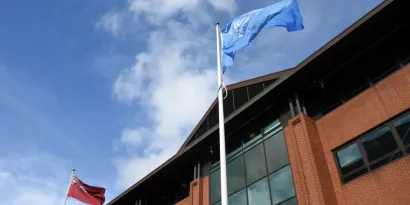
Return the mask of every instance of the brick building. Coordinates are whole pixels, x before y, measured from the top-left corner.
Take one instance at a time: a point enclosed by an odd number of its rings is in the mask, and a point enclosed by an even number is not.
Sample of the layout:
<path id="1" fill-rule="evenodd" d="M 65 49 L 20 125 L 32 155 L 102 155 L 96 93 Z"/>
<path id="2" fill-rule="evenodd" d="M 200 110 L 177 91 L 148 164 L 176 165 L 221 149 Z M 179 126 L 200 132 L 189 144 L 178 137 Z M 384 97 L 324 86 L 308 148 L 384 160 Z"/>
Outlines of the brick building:
<path id="1" fill-rule="evenodd" d="M 393 205 L 410 204 L 410 11 L 410 2 L 403 0 L 386 0 L 358 21 L 301 63 L 297 67 L 228 86 L 228 97 L 225 101 L 225 112 L 229 201 L 231 205 L 322 205 L 348 205 L 352 204 Z M 216 99 L 178 152 L 170 159 L 109 203 L 111 205 L 220 205 L 218 125 L 218 108 Z"/>

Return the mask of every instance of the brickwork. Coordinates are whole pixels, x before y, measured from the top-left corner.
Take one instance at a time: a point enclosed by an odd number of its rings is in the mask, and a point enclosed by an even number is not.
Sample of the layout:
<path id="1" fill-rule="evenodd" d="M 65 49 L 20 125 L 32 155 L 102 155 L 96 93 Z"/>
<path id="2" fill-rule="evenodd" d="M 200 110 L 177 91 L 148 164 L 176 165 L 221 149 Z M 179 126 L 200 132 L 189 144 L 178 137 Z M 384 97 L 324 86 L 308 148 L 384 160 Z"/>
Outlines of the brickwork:
<path id="1" fill-rule="evenodd" d="M 408 191 L 410 187 L 410 157 L 406 157 L 383 167 L 377 170 L 353 180 L 346 184 L 341 183 L 332 150 L 340 146 L 410 108 L 410 66 L 395 73 L 362 93 L 319 120 L 315 122 L 308 117 L 303 115 L 298 116 L 290 120 L 285 132 L 298 200 L 300 204 L 323 204 L 318 198 L 322 195 L 328 204 L 351 205 L 367 204 L 382 205 L 403 205 L 410 204 L 410 195 Z"/>
<path id="2" fill-rule="evenodd" d="M 307 132 L 309 137 L 312 150 L 318 174 L 320 186 L 321 187 L 325 203 L 326 204 L 332 204 L 336 205 L 337 203 L 335 192 L 332 185 L 331 181 L 331 177 L 327 166 L 322 166 L 327 164 L 323 148 L 319 134 L 316 125 L 315 121 L 305 116 L 304 115 Z"/>
<path id="3" fill-rule="evenodd" d="M 199 178 L 190 183 L 190 195 L 186 198 L 179 202 L 175 204 L 177 205 L 210 205 L 209 186 L 209 176 L 203 178 Z"/>
<path id="4" fill-rule="evenodd" d="M 210 180 L 209 176 L 205 176 L 207 177 L 202 178 L 202 205 L 210 205 Z"/>
<path id="5" fill-rule="evenodd" d="M 307 185 L 305 179 L 305 174 L 303 168 L 303 163 L 302 158 L 299 151 L 298 146 L 296 139 L 295 133 L 292 127 L 290 126 L 289 126 L 284 129 L 285 133 L 286 142 L 288 150 L 291 167 L 292 174 L 294 181 L 297 200 L 298 200 L 300 205 L 309 204 L 310 201 L 309 196 Z"/>
<path id="6" fill-rule="evenodd" d="M 174 205 L 191 205 L 190 201 L 190 197 L 188 197 L 186 198 L 181 201 L 180 201 Z"/>
<path id="7" fill-rule="evenodd" d="M 327 168 L 322 166 L 320 166 L 326 162 L 320 139 L 317 131 L 315 122 L 306 116 L 300 115 L 289 121 L 289 125 L 285 129 L 285 136 L 286 136 L 291 165 L 294 176 L 295 186 L 297 193 L 297 198 L 300 204 L 312 205 L 327 204 L 337 204 L 332 184 L 330 182 L 330 175 Z"/>
<path id="8" fill-rule="evenodd" d="M 365 205 L 369 204 L 376 205 L 403 205 L 410 204 L 410 157 L 404 158 L 342 185 L 339 176 L 332 150 L 368 131 L 376 126 L 410 108 L 410 65 L 390 76 L 362 93 L 319 120 L 315 121 L 304 115 L 300 115 L 290 120 L 288 126 L 284 129 L 296 194 L 299 205 Z M 210 205 L 209 186 L 209 176 L 191 182 L 190 196 L 176 204 L 178 205 Z"/>
<path id="9" fill-rule="evenodd" d="M 202 199 L 201 201 L 202 191 L 202 180 L 200 179 L 198 179 L 191 183 L 190 195 L 191 199 L 191 204 L 194 205 L 202 205 Z"/>

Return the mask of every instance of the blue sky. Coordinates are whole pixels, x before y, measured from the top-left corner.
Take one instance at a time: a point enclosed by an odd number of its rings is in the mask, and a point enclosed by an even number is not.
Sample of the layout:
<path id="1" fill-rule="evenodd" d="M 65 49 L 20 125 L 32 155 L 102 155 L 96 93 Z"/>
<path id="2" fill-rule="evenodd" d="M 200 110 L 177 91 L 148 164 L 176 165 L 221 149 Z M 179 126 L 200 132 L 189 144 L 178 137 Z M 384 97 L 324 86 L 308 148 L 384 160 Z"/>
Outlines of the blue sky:
<path id="1" fill-rule="evenodd" d="M 78 177 L 92 185 L 101 185 L 107 187 L 107 202 L 113 198 L 174 154 L 216 96 L 215 44 L 214 23 L 219 20 L 223 26 L 232 18 L 245 12 L 271 4 L 274 0 L 255 0 L 251 2 L 243 0 L 74 0 L 13 1 L 4 1 L 0 9 L 0 118 L 0 201 L 12 205 L 29 204 L 40 205 L 59 204 L 64 196 L 71 168 L 76 168 Z M 295 66 L 382 1 L 380 0 L 298 0 L 304 20 L 305 30 L 297 33 L 288 33 L 282 28 L 264 30 L 251 46 L 236 56 L 236 64 L 227 71 L 226 82 L 231 83 Z M 80 204 L 70 199 L 68 205 Z"/>

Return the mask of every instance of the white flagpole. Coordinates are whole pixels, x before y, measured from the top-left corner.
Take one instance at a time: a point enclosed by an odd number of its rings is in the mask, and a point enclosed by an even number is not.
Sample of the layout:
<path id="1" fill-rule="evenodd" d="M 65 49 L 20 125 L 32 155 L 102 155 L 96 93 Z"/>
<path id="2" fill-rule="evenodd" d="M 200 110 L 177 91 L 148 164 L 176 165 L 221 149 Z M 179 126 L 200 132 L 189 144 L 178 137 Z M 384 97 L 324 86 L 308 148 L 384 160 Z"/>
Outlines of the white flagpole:
<path id="1" fill-rule="evenodd" d="M 217 21 L 216 26 L 217 48 L 217 57 L 218 79 L 218 94 L 219 116 L 219 136 L 220 142 L 219 140 L 220 148 L 220 163 L 221 185 L 221 205 L 228 205 L 227 188 L 227 178 L 226 161 L 225 138 L 224 115 L 223 104 L 223 100 L 222 77 L 222 70 L 221 65 L 222 67 L 221 56 L 221 35 L 219 23 Z"/>
<path id="2" fill-rule="evenodd" d="M 73 169 L 72 172 L 72 174 L 71 174 L 68 186 L 65 197 L 64 202 L 64 204 L 62 205 L 66 205 L 66 203 L 67 199 L 71 184 L 71 181 L 74 175 L 75 169 Z"/>

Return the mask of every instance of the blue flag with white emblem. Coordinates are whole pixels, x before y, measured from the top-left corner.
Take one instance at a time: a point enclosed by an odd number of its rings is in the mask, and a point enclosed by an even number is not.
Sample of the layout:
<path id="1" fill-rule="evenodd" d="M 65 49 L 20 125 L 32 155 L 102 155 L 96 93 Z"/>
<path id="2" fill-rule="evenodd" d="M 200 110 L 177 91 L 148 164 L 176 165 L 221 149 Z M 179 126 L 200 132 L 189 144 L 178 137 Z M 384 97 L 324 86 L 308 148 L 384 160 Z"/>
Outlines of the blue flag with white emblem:
<path id="1" fill-rule="evenodd" d="M 261 9 L 254 10 L 244 14 L 234 19 L 221 31 L 222 35 L 223 50 L 222 59 L 222 63 L 223 69 L 225 69 L 233 64 L 235 53 L 239 50 L 249 45 L 263 28 L 268 28 L 276 26 L 285 27 L 289 32 L 302 30 L 304 27 L 302 18 L 296 0 L 283 0 L 279 2 Z"/>

